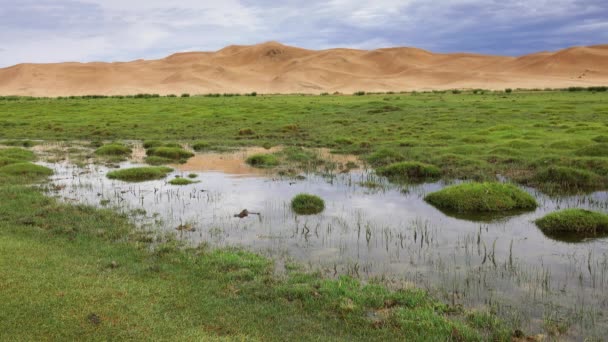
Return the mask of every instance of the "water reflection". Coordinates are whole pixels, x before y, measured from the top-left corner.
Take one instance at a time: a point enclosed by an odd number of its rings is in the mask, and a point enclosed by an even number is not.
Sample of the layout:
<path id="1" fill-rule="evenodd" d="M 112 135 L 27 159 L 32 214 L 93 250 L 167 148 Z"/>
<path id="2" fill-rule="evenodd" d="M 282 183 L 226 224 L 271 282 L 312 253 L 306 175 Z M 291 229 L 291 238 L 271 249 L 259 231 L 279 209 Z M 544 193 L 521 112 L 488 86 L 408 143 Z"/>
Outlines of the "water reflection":
<path id="1" fill-rule="evenodd" d="M 362 170 L 330 175 L 306 174 L 304 178 L 279 178 L 253 172 L 236 172 L 238 176 L 216 171 L 195 171 L 186 164 L 164 180 L 133 184 L 106 179 L 107 167 L 91 165 L 81 168 L 65 163 L 45 164 L 56 171 L 52 181 L 57 196 L 65 200 L 99 206 L 114 207 L 122 211 L 144 213 L 134 221 L 146 228 L 176 232 L 183 239 L 193 244 L 208 242 L 215 246 L 240 245 L 277 258 L 294 258 L 329 275 L 346 274 L 362 277 L 382 277 L 388 282 L 415 284 L 431 290 L 448 302 L 472 306 L 492 305 L 503 314 L 534 318 L 520 323 L 531 328 L 540 326 L 549 309 L 582 318 L 577 324 L 593 334 L 606 333 L 607 318 L 599 314 L 608 308 L 608 238 L 580 239 L 547 237 L 532 222 L 550 211 L 572 207 L 603 211 L 608 207 L 608 193 L 599 192 L 588 195 L 551 198 L 529 189 L 541 205 L 535 211 L 515 213 L 505 217 L 468 217 L 443 213 L 422 200 L 426 194 L 444 188 L 444 182 L 414 185 L 404 190 L 400 187 L 392 187 L 380 179 L 382 187 L 371 189 L 365 185 L 373 176 Z M 301 191 L 318 195 L 326 201 L 326 209 L 320 216 L 297 216 L 289 208 L 290 199 Z M 167 184 L 168 179 L 196 172 L 200 183 L 180 187 Z M 261 214 L 242 218 L 234 217 L 244 209 Z M 124 163 L 120 167 L 129 167 L 134 164 Z M 192 229 L 175 229 L 186 225 Z"/>

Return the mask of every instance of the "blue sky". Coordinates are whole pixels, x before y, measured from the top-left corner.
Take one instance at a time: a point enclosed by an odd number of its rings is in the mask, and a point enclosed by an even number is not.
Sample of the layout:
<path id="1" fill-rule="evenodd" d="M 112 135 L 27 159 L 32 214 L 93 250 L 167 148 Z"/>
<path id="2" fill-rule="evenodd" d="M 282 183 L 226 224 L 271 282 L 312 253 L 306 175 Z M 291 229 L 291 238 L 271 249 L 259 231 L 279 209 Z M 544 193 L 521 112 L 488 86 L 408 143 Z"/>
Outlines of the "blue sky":
<path id="1" fill-rule="evenodd" d="M 119 61 L 160 58 L 178 51 L 215 50 L 231 44 L 253 44 L 271 40 L 312 49 L 347 47 L 370 49 L 393 46 L 414 46 L 438 52 L 454 52 L 461 51 L 493 54 L 518 55 L 545 50 L 555 50 L 570 46 L 608 43 L 608 0 L 520 0 L 516 1 L 474 0 L 333 0 L 317 1 L 187 0 L 181 1 L 157 0 L 0 0 L 0 67 L 25 62 L 98 61 Z"/>

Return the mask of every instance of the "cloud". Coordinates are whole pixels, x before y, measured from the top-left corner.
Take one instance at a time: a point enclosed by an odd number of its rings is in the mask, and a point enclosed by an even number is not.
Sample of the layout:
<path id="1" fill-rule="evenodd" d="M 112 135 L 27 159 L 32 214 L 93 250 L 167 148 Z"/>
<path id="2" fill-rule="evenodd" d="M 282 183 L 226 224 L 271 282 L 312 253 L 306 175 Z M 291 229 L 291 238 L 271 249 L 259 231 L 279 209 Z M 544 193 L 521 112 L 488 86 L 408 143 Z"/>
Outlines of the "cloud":
<path id="1" fill-rule="evenodd" d="M 230 44 L 252 44 L 272 40 L 314 49 L 334 47 L 373 48 L 392 46 L 414 46 L 440 52 L 465 51 L 484 53 L 517 55 L 542 50 L 553 50 L 567 46 L 606 43 L 608 39 L 608 3 L 603 0 L 538 0 L 534 1 L 462 0 L 427 1 L 423 0 L 311 0 L 307 1 L 233 0 L 212 1 L 194 0 L 171 1 L 159 0 L 22 0 L 18 3 L 8 0 L 0 0 L 0 67 L 23 62 L 54 62 L 70 60 L 89 61 L 106 61 L 159 58 L 178 51 L 193 50 L 216 50 Z"/>

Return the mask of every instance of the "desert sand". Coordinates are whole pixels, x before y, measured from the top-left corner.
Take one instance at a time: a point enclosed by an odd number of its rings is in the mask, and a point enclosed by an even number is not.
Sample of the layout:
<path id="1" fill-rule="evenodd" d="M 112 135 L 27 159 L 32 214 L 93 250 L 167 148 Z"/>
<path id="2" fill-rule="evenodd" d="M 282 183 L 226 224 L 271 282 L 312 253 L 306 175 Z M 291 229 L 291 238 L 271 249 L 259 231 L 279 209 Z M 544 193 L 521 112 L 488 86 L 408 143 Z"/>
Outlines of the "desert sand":
<path id="1" fill-rule="evenodd" d="M 242 93 L 255 91 L 259 93 L 306 93 L 372 91 L 397 91 L 480 88 L 489 89 L 520 88 L 560 88 L 572 86 L 608 85 L 608 45 L 569 48 L 555 52 L 541 52 L 519 57 L 510 57 L 460 53 L 442 54 L 409 47 L 386 48 L 369 51 L 342 48 L 316 51 L 287 46 L 274 41 L 261 44 L 248 46 L 230 46 L 215 52 L 198 52 L 178 53 L 159 60 L 139 60 L 128 62 L 103 63 L 99 62 L 86 63 L 22 64 L 0 69 L 0 94 L 32 96 L 105 95 L 121 95 L 143 93 L 173 94 Z"/>

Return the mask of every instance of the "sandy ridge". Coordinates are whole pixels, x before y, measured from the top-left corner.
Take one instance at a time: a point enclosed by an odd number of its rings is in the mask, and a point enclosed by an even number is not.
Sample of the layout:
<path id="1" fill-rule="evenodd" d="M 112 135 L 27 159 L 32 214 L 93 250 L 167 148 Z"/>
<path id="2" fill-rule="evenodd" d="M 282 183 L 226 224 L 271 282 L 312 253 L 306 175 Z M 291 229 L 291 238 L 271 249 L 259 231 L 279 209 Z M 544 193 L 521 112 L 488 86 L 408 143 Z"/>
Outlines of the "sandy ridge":
<path id="1" fill-rule="evenodd" d="M 334 49 L 317 51 L 288 46 L 275 42 L 247 46 L 229 46 L 215 52 L 191 52 L 174 54 L 161 60 L 138 60 L 130 62 L 103 63 L 99 62 L 87 63 L 21 64 L 0 69 L 0 95 L 58 96 L 95 94 L 116 95 L 147 93 L 169 94 L 240 93 L 255 91 L 259 93 L 304 93 L 372 91 L 390 91 L 471 88 L 497 89 L 512 88 L 558 88 L 574 86 L 608 85 L 608 45 L 573 47 L 555 52 L 541 52 L 519 57 L 494 56 L 464 53 L 441 54 L 415 48 L 403 47 L 372 50 Z"/>

